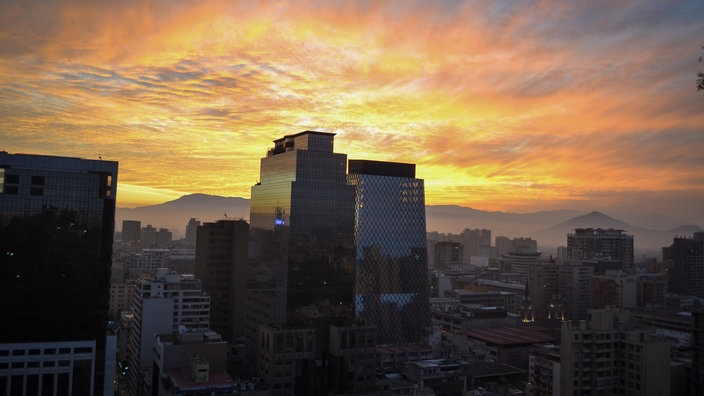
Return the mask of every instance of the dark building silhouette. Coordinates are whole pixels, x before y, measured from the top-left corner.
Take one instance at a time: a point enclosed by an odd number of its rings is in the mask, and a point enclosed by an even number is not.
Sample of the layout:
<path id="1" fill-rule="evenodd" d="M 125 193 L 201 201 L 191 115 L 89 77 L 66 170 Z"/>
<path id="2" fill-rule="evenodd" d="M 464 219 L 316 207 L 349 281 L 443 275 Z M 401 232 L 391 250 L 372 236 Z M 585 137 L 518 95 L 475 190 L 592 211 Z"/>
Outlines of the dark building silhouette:
<path id="1" fill-rule="evenodd" d="M 414 342 L 420 341 L 423 329 L 430 324 L 429 297 L 424 188 L 424 181 L 415 177 L 415 165 L 364 160 L 350 160 L 348 181 L 356 188 L 355 240 L 356 262 L 355 306 L 357 316 L 378 327 L 378 341 L 383 344 Z"/>
<path id="2" fill-rule="evenodd" d="M 353 319 L 354 253 L 354 187 L 347 184 L 346 171 L 347 155 L 333 152 L 334 133 L 306 131 L 274 140 L 274 146 L 261 161 L 259 183 L 252 187 L 250 221 L 250 235 L 252 242 L 252 256 L 256 269 L 252 276 L 257 279 L 268 277 L 269 281 L 258 281 L 250 284 L 247 294 L 246 342 L 248 354 L 256 364 L 257 376 L 263 379 L 272 394 L 321 394 L 330 387 L 329 374 L 330 325 L 348 322 Z M 278 340 L 294 339 L 291 332 L 311 338 L 304 345 L 315 345 L 313 352 L 291 356 L 297 345 L 277 344 Z M 290 362 L 297 370 L 290 375 L 281 372 L 288 380 L 274 382 L 269 372 L 272 361 Z"/>
<path id="3" fill-rule="evenodd" d="M 242 220 L 221 220 L 214 223 L 205 223 L 197 228 L 195 276 L 202 281 L 203 289 L 211 296 L 210 313 L 210 325 L 212 329 L 220 334 L 228 342 L 233 343 L 244 334 L 244 316 L 247 279 L 249 231 L 249 226 L 247 222 Z"/>
<path id="4" fill-rule="evenodd" d="M 136 242 L 140 240 L 141 236 L 141 222 L 137 220 L 123 220 L 122 224 L 121 239 L 124 242 Z"/>
<path id="5" fill-rule="evenodd" d="M 103 371 L 105 355 L 107 316 L 109 304 L 111 257 L 114 231 L 115 199 L 118 162 L 0 152 L 0 261 L 0 343 L 42 343 L 42 353 L 63 354 L 67 360 L 77 350 L 94 354 L 95 369 L 84 361 L 75 363 L 84 371 L 72 373 L 83 380 L 73 384 L 73 394 L 92 394 L 91 383 L 96 394 L 103 394 Z M 10 394 L 19 389 L 16 375 L 0 368 L 0 394 Z M 60 370 L 45 369 L 42 379 L 60 394 L 66 391 Z M 95 342 L 95 347 L 64 344 L 59 349 L 47 342 Z M 24 370 L 20 376 L 27 375 L 28 393 L 36 380 Z"/>
<path id="6" fill-rule="evenodd" d="M 691 295 L 699 297 L 704 297 L 704 232 L 695 232 L 692 238 L 682 237 L 675 237 L 670 247 L 663 248 L 663 260 L 670 264 L 671 268 L 668 273 L 669 277 L 668 282 L 669 291 L 684 295 Z"/>
<path id="7" fill-rule="evenodd" d="M 594 228 L 576 228 L 574 232 L 567 235 L 567 250 L 569 259 L 580 260 L 587 262 L 594 268 L 594 274 L 604 274 L 607 269 L 632 269 L 634 264 L 633 236 L 626 234 L 623 230 Z"/>

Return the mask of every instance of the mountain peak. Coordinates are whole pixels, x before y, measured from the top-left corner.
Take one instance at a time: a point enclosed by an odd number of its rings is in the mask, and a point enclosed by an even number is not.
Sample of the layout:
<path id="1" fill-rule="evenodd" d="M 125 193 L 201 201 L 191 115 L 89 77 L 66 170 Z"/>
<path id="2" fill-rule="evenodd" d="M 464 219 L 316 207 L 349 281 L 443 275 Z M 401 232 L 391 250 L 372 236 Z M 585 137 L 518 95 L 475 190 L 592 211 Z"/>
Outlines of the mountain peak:
<path id="1" fill-rule="evenodd" d="M 634 230 L 634 227 L 620 220 L 616 219 L 598 211 L 593 211 L 589 213 L 572 218 L 559 224 L 555 227 L 562 229 L 567 228 L 571 229 L 584 228 L 609 228 L 627 230 Z"/>

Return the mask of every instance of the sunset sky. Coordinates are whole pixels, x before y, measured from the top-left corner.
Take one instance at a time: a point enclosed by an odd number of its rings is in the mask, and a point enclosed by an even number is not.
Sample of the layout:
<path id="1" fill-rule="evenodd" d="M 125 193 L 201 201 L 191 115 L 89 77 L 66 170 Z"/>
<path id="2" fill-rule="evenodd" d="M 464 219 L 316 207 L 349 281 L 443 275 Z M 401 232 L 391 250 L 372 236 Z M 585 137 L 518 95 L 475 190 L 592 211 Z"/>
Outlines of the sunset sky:
<path id="1" fill-rule="evenodd" d="M 336 132 L 335 149 L 353 158 L 417 163 L 417 176 L 425 179 L 427 204 L 456 204 L 480 209 L 520 212 L 566 208 L 585 210 L 614 208 L 670 214 L 704 226 L 704 95 L 694 87 L 704 38 L 704 1 L 282 1 L 82 0 L 38 1 L 0 0 L 0 151 L 119 160 L 118 206 L 129 207 L 164 202 L 192 192 L 247 197 L 259 176 L 259 160 L 276 138 L 306 130 Z"/>

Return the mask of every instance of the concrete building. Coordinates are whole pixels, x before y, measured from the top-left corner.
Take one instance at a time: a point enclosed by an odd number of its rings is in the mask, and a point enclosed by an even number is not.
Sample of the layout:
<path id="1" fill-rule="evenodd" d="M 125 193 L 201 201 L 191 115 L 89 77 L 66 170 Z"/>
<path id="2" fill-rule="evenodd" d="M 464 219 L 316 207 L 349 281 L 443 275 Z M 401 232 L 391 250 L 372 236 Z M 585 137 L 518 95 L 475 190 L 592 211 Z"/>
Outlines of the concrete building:
<path id="1" fill-rule="evenodd" d="M 458 395 L 463 393 L 467 389 L 465 368 L 466 370 L 466 362 L 443 359 L 434 359 L 406 363 L 404 372 L 404 376 L 411 382 L 417 385 L 418 390 L 422 390 L 428 388 L 432 389 L 433 394 L 438 396 L 449 395 Z"/>
<path id="2" fill-rule="evenodd" d="M 221 334 L 226 341 L 233 343 L 240 337 L 244 337 L 245 321 L 245 308 L 248 267 L 249 224 L 242 220 L 223 220 L 213 223 L 206 223 L 197 228 L 197 234 L 195 275 L 203 283 L 203 288 L 211 298 L 210 324 L 212 329 Z"/>
<path id="3" fill-rule="evenodd" d="M 606 270 L 603 275 L 593 275 L 591 283 L 591 302 L 590 307 L 594 309 L 600 309 L 608 307 L 627 308 L 662 308 L 665 304 L 665 295 L 666 287 L 665 280 L 662 274 L 652 273 L 627 273 L 622 271 Z"/>
<path id="4" fill-rule="evenodd" d="M 376 346 L 377 329 L 373 326 L 359 325 L 337 326 L 333 325 L 330 329 L 330 367 L 329 371 L 330 381 L 330 393 L 339 395 L 373 393 L 377 390 L 377 380 L 378 360 Z"/>
<path id="5" fill-rule="evenodd" d="M 553 343 L 559 340 L 556 333 L 550 329 L 544 328 L 536 326 L 521 328 L 500 328 L 474 329 L 467 331 L 466 335 L 470 342 L 470 346 L 478 358 L 486 360 L 496 361 L 526 370 L 528 369 L 529 357 L 530 348 L 538 344 Z"/>
<path id="6" fill-rule="evenodd" d="M 491 252 L 491 230 L 485 229 L 466 229 L 459 235 L 459 241 L 463 246 L 463 263 L 470 263 L 472 256 L 478 256 L 487 252 Z"/>
<path id="7" fill-rule="evenodd" d="M 115 357 L 109 355 L 108 343 L 111 336 L 106 332 L 113 242 L 115 231 L 115 193 L 117 189 L 118 162 L 26 154 L 11 154 L 0 150 L 0 239 L 4 248 L 0 260 L 0 342 L 12 344 L 13 350 L 23 350 L 19 344 L 41 345 L 40 351 L 60 350 L 68 342 L 78 345 L 85 341 L 96 343 L 91 349 L 95 363 L 94 376 L 73 384 L 73 394 L 95 394 L 112 393 L 112 373 L 104 374 Z M 0 376 L 0 394 L 14 394 L 19 379 Z M 23 371 L 14 373 L 33 382 L 29 372 L 38 372 L 31 365 L 38 363 L 29 355 L 24 355 L 27 359 Z M 50 387 L 44 386 L 42 391 L 52 394 Z M 55 349 L 48 343 L 57 342 Z M 47 375 L 41 381 L 51 381 Z"/>
<path id="8" fill-rule="evenodd" d="M 650 329 L 634 327 L 627 312 L 613 309 L 609 310 L 589 310 L 589 321 L 566 321 L 562 323 L 560 355 L 560 395 L 611 394 L 665 395 L 670 395 L 670 340 L 654 336 Z"/>
<path id="9" fill-rule="evenodd" d="M 526 285 L 530 299 L 533 313 L 537 321 L 548 319 L 555 319 L 555 316 L 561 314 L 561 307 L 558 307 L 559 303 L 557 302 L 559 294 L 558 288 L 559 282 L 560 267 L 558 263 L 551 261 L 539 261 L 528 266 L 528 277 Z"/>
<path id="10" fill-rule="evenodd" d="M 699 307 L 692 310 L 691 344 L 692 349 L 691 358 L 691 386 L 690 391 L 692 395 L 700 395 L 704 387 L 704 309 Z"/>
<path id="11" fill-rule="evenodd" d="M 591 279 L 593 275 L 593 268 L 584 264 L 579 261 L 569 260 L 560 263 L 559 283 L 558 287 L 559 293 L 558 304 L 562 305 L 565 318 L 569 320 L 581 320 L 586 319 L 590 302 L 591 290 Z"/>
<path id="12" fill-rule="evenodd" d="M 195 248 L 196 246 L 197 233 L 197 229 L 201 224 L 201 222 L 195 218 L 190 218 L 186 226 L 185 235 L 185 241 L 188 246 Z"/>
<path id="13" fill-rule="evenodd" d="M 152 384 L 152 395 L 164 396 L 191 395 L 199 394 L 216 395 L 233 394 L 240 390 L 242 384 L 248 390 L 254 390 L 255 384 L 250 381 L 237 383 L 227 372 L 227 343 L 216 332 L 208 331 L 192 331 L 192 332 L 160 334 L 155 336 L 153 355 Z"/>
<path id="14" fill-rule="evenodd" d="M 96 341 L 61 341 L 44 343 L 38 342 L 0 344 L 0 395 L 53 395 L 92 394 L 91 389 L 95 387 L 96 369 Z"/>
<path id="15" fill-rule="evenodd" d="M 262 380 L 264 385 L 272 396 L 281 395 L 301 395 L 312 394 L 316 386 L 315 364 L 316 348 L 316 331 L 311 328 L 300 328 L 277 325 L 271 326 L 261 325 L 258 330 L 256 347 L 258 354 L 258 377 Z"/>
<path id="16" fill-rule="evenodd" d="M 133 318 L 130 322 L 130 329 L 126 332 L 129 336 L 126 356 L 120 357 L 129 363 L 130 370 L 127 377 L 127 386 L 130 395 L 138 395 L 143 394 L 147 390 L 151 389 L 152 351 L 155 334 L 175 333 L 200 330 L 204 331 L 209 329 L 210 298 L 202 289 L 201 282 L 191 276 L 183 276 L 172 273 L 165 269 L 157 272 L 156 278 L 151 280 L 142 280 L 136 284 L 133 297 Z"/>
<path id="17" fill-rule="evenodd" d="M 559 348 L 553 344 L 546 344 L 531 348 L 529 357 L 528 382 L 525 393 L 529 396 L 547 396 L 560 395 L 560 352 Z"/>
<path id="18" fill-rule="evenodd" d="M 502 254 L 499 260 L 499 268 L 502 273 L 508 272 L 518 274 L 522 282 L 520 283 L 525 283 L 528 278 L 529 268 L 537 263 L 541 255 L 541 252 L 531 252 L 524 250 L 517 251 Z"/>
<path id="19" fill-rule="evenodd" d="M 537 241 L 531 238 L 526 237 L 516 238 L 510 238 L 503 236 L 497 236 L 495 239 L 495 245 L 498 253 L 498 257 L 513 252 L 536 253 L 538 250 Z"/>
<path id="20" fill-rule="evenodd" d="M 132 305 L 132 299 L 134 292 L 135 285 L 132 283 L 111 283 L 110 288 L 110 294 L 109 317 L 112 320 L 116 320 L 120 318 L 121 312 L 128 310 Z"/>
<path id="21" fill-rule="evenodd" d="M 149 224 L 142 228 L 141 233 L 140 240 L 143 246 L 156 247 L 157 243 L 157 229 L 150 224 Z"/>
<path id="22" fill-rule="evenodd" d="M 453 267 L 461 266 L 464 262 L 463 245 L 457 242 L 443 241 L 435 242 L 434 253 L 434 266 L 438 269 L 447 269 Z"/>
<path id="23" fill-rule="evenodd" d="M 126 256 L 121 259 L 125 270 L 127 279 L 145 279 L 154 277 L 155 273 L 158 268 L 169 268 L 170 249 L 162 248 L 145 248 L 137 252 L 130 249 Z"/>

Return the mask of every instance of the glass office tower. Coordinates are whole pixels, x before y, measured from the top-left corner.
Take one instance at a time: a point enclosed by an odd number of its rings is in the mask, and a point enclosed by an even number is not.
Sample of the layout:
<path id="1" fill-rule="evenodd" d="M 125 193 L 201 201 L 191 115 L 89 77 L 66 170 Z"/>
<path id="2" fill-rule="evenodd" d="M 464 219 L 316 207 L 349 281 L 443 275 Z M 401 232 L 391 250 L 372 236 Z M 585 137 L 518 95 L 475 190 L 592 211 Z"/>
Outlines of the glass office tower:
<path id="1" fill-rule="evenodd" d="M 420 341 L 424 327 L 430 324 L 424 191 L 424 181 L 415 177 L 415 164 L 407 164 L 362 160 L 350 160 L 348 182 L 356 188 L 355 242 L 356 254 L 355 308 L 357 316 L 378 327 L 378 343 L 399 343 Z"/>
<path id="2" fill-rule="evenodd" d="M 354 282 L 354 248 L 353 244 L 354 206 L 354 187 L 346 183 L 346 155 L 333 152 L 334 134 L 310 131 L 306 131 L 274 140 L 275 145 L 260 162 L 260 182 L 252 187 L 250 221 L 250 234 L 258 245 L 259 262 L 284 280 L 284 295 L 287 318 L 291 318 L 296 311 L 306 306 L 324 304 L 348 309 L 351 314 Z"/>
<path id="3" fill-rule="evenodd" d="M 42 365 L 44 392 L 64 394 L 69 384 L 74 394 L 109 394 L 111 389 L 103 388 L 102 371 L 105 352 L 110 277 L 118 162 L 0 152 L 0 322 L 0 342 L 18 349 L 17 356 L 24 355 L 21 345 L 43 345 L 42 359 L 50 360 L 45 354 L 63 354 L 64 358 L 77 353 L 82 357 L 72 366 L 74 383 L 67 384 L 68 371 L 65 367 Z M 38 377 L 34 369 L 5 370 L 0 367 L 0 394 L 5 394 L 4 385 L 14 393 L 24 389 L 29 395 L 37 387 Z M 37 347 L 29 346 L 26 368 L 36 364 Z M 14 378 L 12 385 L 3 378 L 19 375 L 28 378 Z M 92 353 L 96 368 L 85 358 Z M 105 381 L 108 387 L 113 382 L 111 377 Z M 85 347 L 92 342 L 95 347 Z M 95 383 L 91 378 L 95 373 Z"/>

